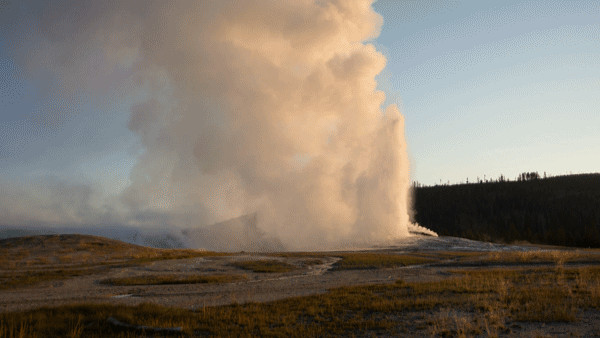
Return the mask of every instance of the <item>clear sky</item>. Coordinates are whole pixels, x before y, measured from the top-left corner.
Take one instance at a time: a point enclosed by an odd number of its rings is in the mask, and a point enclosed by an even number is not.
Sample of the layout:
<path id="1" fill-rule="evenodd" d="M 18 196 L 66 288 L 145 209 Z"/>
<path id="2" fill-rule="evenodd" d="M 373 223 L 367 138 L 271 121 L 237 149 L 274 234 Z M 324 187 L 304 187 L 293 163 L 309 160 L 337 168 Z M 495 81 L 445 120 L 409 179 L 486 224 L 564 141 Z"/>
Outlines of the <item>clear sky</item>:
<path id="1" fill-rule="evenodd" d="M 471 0 L 455 1 L 404 1 L 380 0 L 373 6 L 385 19 L 377 44 L 388 59 L 387 67 L 380 77 L 380 87 L 386 91 L 389 102 L 398 102 L 406 119 L 407 140 L 412 161 L 413 179 L 428 184 L 447 182 L 473 181 L 478 177 L 498 177 L 501 173 L 512 179 L 525 170 L 556 175 L 568 173 L 599 172 L 600 163 L 600 3 L 596 1 L 526 1 L 514 0 L 492 1 Z"/>
<path id="2" fill-rule="evenodd" d="M 375 41 L 377 48 L 387 56 L 387 66 L 379 78 L 379 87 L 387 93 L 387 103 L 397 103 L 406 119 L 406 134 L 411 161 L 412 179 L 427 184 L 462 181 L 504 175 L 513 178 L 523 171 L 547 172 L 555 175 L 568 173 L 598 172 L 600 167 L 600 7 L 598 1 L 466 1 L 397 1 L 379 0 L 373 7 L 384 19 L 381 35 Z M 97 187 L 109 189 L 124 187 L 140 150 L 138 138 L 127 128 L 129 105 L 136 98 L 115 96 L 116 101 L 99 103 L 71 102 L 76 95 L 48 102 L 46 98 L 52 96 L 52 82 L 28 78 L 13 59 L 7 42 L 3 38 L 0 42 L 0 171 L 2 180 L 31 180 L 38 176 L 53 176 L 78 182 L 92 182 Z M 66 108 L 75 110 L 68 114 L 51 115 L 41 113 Z"/>

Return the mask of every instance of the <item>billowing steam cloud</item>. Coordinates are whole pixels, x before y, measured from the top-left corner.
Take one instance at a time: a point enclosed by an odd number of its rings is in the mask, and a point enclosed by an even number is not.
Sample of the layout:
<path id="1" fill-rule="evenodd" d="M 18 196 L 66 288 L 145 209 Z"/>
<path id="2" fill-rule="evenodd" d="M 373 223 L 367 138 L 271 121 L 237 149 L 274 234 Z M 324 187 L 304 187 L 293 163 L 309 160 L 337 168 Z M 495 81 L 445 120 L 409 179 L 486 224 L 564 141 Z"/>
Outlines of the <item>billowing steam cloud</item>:
<path id="1" fill-rule="evenodd" d="M 385 58 L 368 41 L 378 35 L 383 20 L 371 7 L 371 1 L 321 0 L 278 1 L 51 1 L 35 8 L 35 16 L 20 24 L 15 20 L 11 29 L 22 30 L 14 44 L 17 57 L 30 72 L 50 71 L 60 83 L 62 93 L 73 93 L 81 89 L 105 94 L 113 81 L 129 84 L 123 96 L 142 98 L 130 109 L 129 129 L 139 136 L 144 148 L 132 172 L 130 184 L 113 204 L 125 213 L 130 224 L 156 224 L 182 229 L 198 227 L 253 213 L 257 215 L 258 228 L 292 249 L 330 248 L 356 244 L 380 243 L 408 235 L 409 179 L 403 117 L 393 104 L 382 110 L 385 94 L 376 89 L 375 76 L 385 67 Z M 18 18 L 33 9 L 24 4 L 9 6 L 10 17 Z"/>

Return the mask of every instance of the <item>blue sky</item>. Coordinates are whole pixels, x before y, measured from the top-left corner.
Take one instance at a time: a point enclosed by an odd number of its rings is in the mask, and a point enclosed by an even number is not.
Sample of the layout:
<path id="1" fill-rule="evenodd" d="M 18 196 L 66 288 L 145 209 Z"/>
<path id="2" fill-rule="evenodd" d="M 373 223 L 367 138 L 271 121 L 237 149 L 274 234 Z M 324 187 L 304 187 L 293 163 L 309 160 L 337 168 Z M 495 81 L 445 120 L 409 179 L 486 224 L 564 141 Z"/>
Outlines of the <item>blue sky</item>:
<path id="1" fill-rule="evenodd" d="M 105 190 L 106 194 L 113 194 L 128 184 L 130 172 L 141 150 L 136 137 L 127 127 L 130 106 L 134 98 L 119 97 L 117 89 L 111 96 L 116 99 L 111 102 L 95 102 L 94 94 L 86 93 L 62 93 L 58 95 L 53 90 L 52 79 L 28 76 L 11 57 L 11 52 L 5 47 L 5 41 L 0 41 L 0 75 L 0 113 L 0 179 L 25 183 L 52 177 L 77 184 L 91 185 L 100 191 Z"/>
<path id="2" fill-rule="evenodd" d="M 595 1 L 394 1 L 380 0 L 373 6 L 385 18 L 382 32 L 376 43 L 388 59 L 386 70 L 380 77 L 380 87 L 388 94 L 388 102 L 398 102 L 406 119 L 406 135 L 412 161 L 413 179 L 428 184 L 474 180 L 478 177 L 497 177 L 501 174 L 513 178 L 523 171 L 536 171 L 556 175 L 568 173 L 597 172 L 600 165 L 600 78 L 600 5 Z"/>
<path id="3" fill-rule="evenodd" d="M 406 119 L 406 134 L 411 160 L 412 178 L 422 183 L 456 182 L 503 175 L 513 178 L 523 171 L 536 171 L 556 175 L 568 173 L 597 172 L 600 165 L 600 54 L 600 6 L 597 1 L 380 1 L 373 6 L 385 19 L 381 34 L 374 42 L 388 60 L 386 69 L 379 77 L 379 87 L 387 93 L 387 103 L 397 103 Z M 47 100 L 52 94 L 52 79 L 28 78 L 15 62 L 5 39 L 0 39 L 0 168 L 2 180 L 31 180 L 37 177 L 50 176 L 93 185 L 107 190 L 123 188 L 127 184 L 130 170 L 140 152 L 139 141 L 127 127 L 129 106 L 136 98 L 122 97 L 112 102 L 80 102 L 86 95 Z M 68 114 L 53 115 L 41 113 L 65 108 L 74 109 Z"/>

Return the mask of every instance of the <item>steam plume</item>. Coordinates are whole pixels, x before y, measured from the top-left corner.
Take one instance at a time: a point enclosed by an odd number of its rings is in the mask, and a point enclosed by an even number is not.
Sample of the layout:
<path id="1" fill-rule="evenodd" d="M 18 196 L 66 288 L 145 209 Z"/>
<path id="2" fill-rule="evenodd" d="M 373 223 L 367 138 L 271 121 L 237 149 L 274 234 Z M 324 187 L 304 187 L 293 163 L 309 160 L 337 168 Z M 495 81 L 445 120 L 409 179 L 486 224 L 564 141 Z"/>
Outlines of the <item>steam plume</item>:
<path id="1" fill-rule="evenodd" d="M 408 235 L 409 179 L 403 118 L 394 104 L 382 110 L 385 94 L 376 89 L 375 76 L 385 67 L 385 58 L 368 41 L 378 35 L 383 20 L 371 7 L 371 1 L 150 1 L 48 1 L 27 23 L 25 40 L 14 41 L 16 53 L 30 73 L 50 70 L 61 85 L 61 91 L 71 93 L 81 89 L 105 94 L 110 86 L 118 82 L 125 92 L 124 97 L 142 97 L 130 109 L 129 129 L 138 136 L 144 146 L 131 175 L 131 183 L 112 204 L 119 204 L 131 223 L 154 223 L 158 218 L 163 225 L 179 228 L 194 228 L 257 212 L 259 228 L 291 249 L 307 249 L 341 247 L 348 245 L 384 242 Z M 8 4 L 11 18 L 25 15 L 27 5 Z M 25 29 L 14 21 L 11 30 Z"/>

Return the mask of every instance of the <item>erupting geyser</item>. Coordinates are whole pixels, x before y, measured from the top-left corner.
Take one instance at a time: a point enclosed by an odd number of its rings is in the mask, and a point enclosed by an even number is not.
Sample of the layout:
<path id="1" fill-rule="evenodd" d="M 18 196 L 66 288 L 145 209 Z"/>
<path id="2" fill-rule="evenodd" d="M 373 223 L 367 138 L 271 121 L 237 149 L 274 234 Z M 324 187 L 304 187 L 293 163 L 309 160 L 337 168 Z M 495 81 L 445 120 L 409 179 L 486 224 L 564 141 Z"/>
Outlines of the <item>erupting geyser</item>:
<path id="1" fill-rule="evenodd" d="M 132 172 L 130 185 L 111 202 L 130 226 L 142 222 L 180 229 L 193 228 L 256 213 L 257 229 L 291 249 L 339 248 L 350 245 L 382 244 L 408 235 L 409 215 L 409 169 L 402 116 L 394 104 L 382 109 L 385 97 L 377 88 L 375 77 L 385 66 L 385 57 L 367 42 L 378 35 L 383 19 L 371 8 L 371 1 L 331 1 L 313 0 L 291 1 L 55 1 L 48 3 L 31 25 L 27 41 L 17 41 L 18 49 L 30 70 L 50 70 L 61 80 L 64 92 L 80 88 L 101 88 L 111 81 L 119 81 L 121 88 L 130 88 L 122 97 L 137 98 L 130 110 L 129 129 L 139 136 L 144 148 Z"/>

